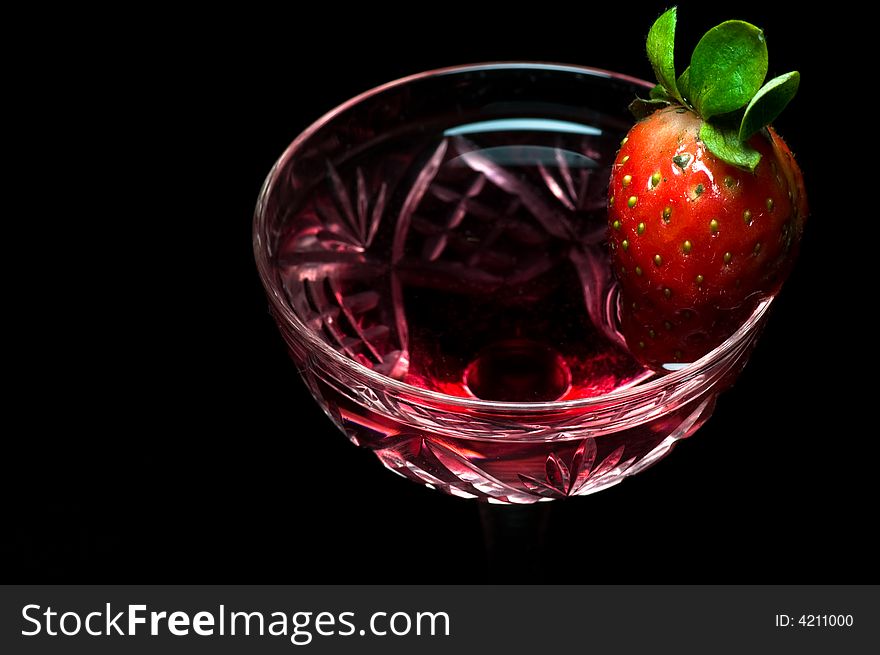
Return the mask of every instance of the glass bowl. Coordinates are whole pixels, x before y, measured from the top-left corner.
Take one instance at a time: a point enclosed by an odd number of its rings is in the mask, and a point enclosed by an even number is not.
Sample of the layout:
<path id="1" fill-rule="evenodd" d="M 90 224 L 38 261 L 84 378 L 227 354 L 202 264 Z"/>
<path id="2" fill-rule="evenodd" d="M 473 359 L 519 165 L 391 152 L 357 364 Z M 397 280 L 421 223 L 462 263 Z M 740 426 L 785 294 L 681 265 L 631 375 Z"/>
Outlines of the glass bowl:
<path id="1" fill-rule="evenodd" d="M 260 195 L 254 221 L 254 253 L 274 317 L 305 382 L 325 413 L 354 444 L 372 450 L 386 467 L 414 481 L 460 497 L 519 504 L 593 493 L 653 465 L 710 418 L 718 395 L 731 384 L 746 362 L 773 298 L 764 299 L 733 336 L 699 360 L 659 373 L 643 368 L 629 352 L 619 330 L 619 300 L 606 246 L 605 191 L 613 158 L 632 121 L 626 107 L 637 94 L 645 95 L 651 84 L 623 75 L 579 66 L 514 62 L 470 65 L 425 72 L 377 87 L 332 110 L 297 137 L 271 170 Z"/>

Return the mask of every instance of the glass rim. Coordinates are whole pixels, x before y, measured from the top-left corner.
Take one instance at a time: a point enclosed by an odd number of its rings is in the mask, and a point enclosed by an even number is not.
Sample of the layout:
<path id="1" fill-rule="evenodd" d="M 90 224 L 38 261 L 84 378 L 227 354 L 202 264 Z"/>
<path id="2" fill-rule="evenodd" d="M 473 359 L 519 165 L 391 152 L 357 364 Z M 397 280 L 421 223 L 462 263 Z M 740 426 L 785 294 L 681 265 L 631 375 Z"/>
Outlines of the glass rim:
<path id="1" fill-rule="evenodd" d="M 499 61 L 459 65 L 434 69 L 402 77 L 367 90 L 338 105 L 313 122 L 295 138 L 273 165 L 260 190 L 253 221 L 253 242 L 254 254 L 261 281 L 277 318 L 283 318 L 306 343 L 311 352 L 342 368 L 354 377 L 371 381 L 383 389 L 406 395 L 408 400 L 421 399 L 429 403 L 473 409 L 525 413 L 600 408 L 607 409 L 608 403 L 623 404 L 634 402 L 685 382 L 722 361 L 752 335 L 766 313 L 773 299 L 769 297 L 762 299 L 749 317 L 726 340 L 697 360 L 645 382 L 597 396 L 567 400 L 524 402 L 498 401 L 450 395 L 416 386 L 379 373 L 340 353 L 323 340 L 299 318 L 285 300 L 272 268 L 267 247 L 263 239 L 266 229 L 266 201 L 278 179 L 278 173 L 314 134 L 349 109 L 388 90 L 429 78 L 455 74 L 497 70 L 545 70 L 588 75 L 599 78 L 616 79 L 649 89 L 655 85 L 638 78 L 598 68 L 559 63 L 526 61 Z"/>

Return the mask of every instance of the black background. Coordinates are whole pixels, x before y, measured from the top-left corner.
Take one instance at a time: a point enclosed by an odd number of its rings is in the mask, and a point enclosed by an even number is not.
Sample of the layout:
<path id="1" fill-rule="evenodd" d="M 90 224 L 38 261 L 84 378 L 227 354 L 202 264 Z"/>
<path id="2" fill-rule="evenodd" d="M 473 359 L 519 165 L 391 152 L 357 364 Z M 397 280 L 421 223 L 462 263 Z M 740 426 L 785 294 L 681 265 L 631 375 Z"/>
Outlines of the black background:
<path id="1" fill-rule="evenodd" d="M 153 13 L 96 18 L 80 14 L 39 29 L 11 67 L 23 90 L 13 98 L 37 126 L 17 130 L 30 146 L 20 165 L 26 236 L 7 245 L 29 257 L 23 276 L 40 281 L 34 308 L 20 311 L 12 324 L 37 344 L 9 350 L 26 358 L 9 398 L 10 425 L 4 466 L 4 579 L 22 582 L 347 582 L 483 582 L 489 579 L 477 505 L 426 490 L 385 471 L 370 453 L 356 449 L 336 433 L 299 381 L 272 320 L 253 264 L 249 226 L 260 184 L 289 141 L 320 115 L 353 95 L 390 79 L 431 68 L 478 61 L 519 59 L 579 63 L 650 78 L 643 37 L 664 3 L 615 3 L 603 12 L 588 3 L 498 3 L 332 6 L 314 14 L 250 10 L 189 16 Z M 791 16 L 761 2 L 741 9 L 706 7 L 680 2 L 678 54 L 688 53 L 704 30 L 729 17 L 745 18 L 766 29 L 772 75 L 799 68 L 802 91 L 776 125 L 797 155 L 805 174 L 812 212 L 798 265 L 778 300 L 760 345 L 736 386 L 722 397 L 712 421 L 659 465 L 599 495 L 553 504 L 539 579 L 549 583 L 597 582 L 869 582 L 878 577 L 868 526 L 877 511 L 870 456 L 877 430 L 870 421 L 876 349 L 867 312 L 874 300 L 859 264 L 876 254 L 870 186 L 876 174 L 861 149 L 853 114 L 827 98 L 840 85 L 856 18 L 841 11 Z M 534 582 L 533 574 L 512 566 L 500 580 Z"/>

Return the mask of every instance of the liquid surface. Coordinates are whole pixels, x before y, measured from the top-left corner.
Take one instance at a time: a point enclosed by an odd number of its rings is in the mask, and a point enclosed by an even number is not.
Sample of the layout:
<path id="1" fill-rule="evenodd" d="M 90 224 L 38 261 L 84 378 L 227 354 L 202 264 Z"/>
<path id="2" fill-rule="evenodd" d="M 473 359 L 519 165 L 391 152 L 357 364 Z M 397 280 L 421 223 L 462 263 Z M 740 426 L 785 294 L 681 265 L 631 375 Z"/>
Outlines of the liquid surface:
<path id="1" fill-rule="evenodd" d="M 617 296 L 606 247 L 605 191 L 611 162 L 621 136 L 574 123 L 523 116 L 457 125 L 429 134 L 405 135 L 364 150 L 347 160 L 328 165 L 326 181 L 317 184 L 288 221 L 279 241 L 277 263 L 290 305 L 311 329 L 335 349 L 364 366 L 418 387 L 456 396 L 522 402 L 592 397 L 635 384 L 653 375 L 632 357 L 616 328 Z"/>

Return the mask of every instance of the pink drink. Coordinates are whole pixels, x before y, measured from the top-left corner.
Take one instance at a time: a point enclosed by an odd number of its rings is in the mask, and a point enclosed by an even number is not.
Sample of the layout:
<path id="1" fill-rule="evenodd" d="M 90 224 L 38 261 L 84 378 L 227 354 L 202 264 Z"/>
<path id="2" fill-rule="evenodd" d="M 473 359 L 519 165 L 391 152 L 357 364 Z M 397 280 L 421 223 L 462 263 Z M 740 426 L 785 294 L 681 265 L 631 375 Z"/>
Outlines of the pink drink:
<path id="1" fill-rule="evenodd" d="M 619 116 L 592 111 L 582 114 L 565 105 L 521 101 L 500 103 L 493 112 L 456 112 L 406 124 L 381 134 L 354 130 L 350 121 L 327 149 L 348 138 L 364 141 L 336 156 L 323 156 L 318 147 L 306 154 L 308 184 L 281 168 L 265 191 L 257 217 L 269 216 L 277 317 L 308 386 L 329 415 L 354 443 L 374 450 L 384 464 L 404 476 L 456 495 L 520 503 L 589 493 L 611 485 L 660 459 L 678 439 L 691 435 L 710 414 L 717 394 L 743 364 L 750 338 L 705 371 L 663 377 L 644 368 L 631 355 L 617 329 L 617 295 L 606 246 L 605 192 L 611 163 L 628 122 Z M 657 377 L 674 380 L 665 390 Z M 288 312 L 299 325 L 288 329 Z M 285 196 L 284 182 L 295 190 Z"/>

